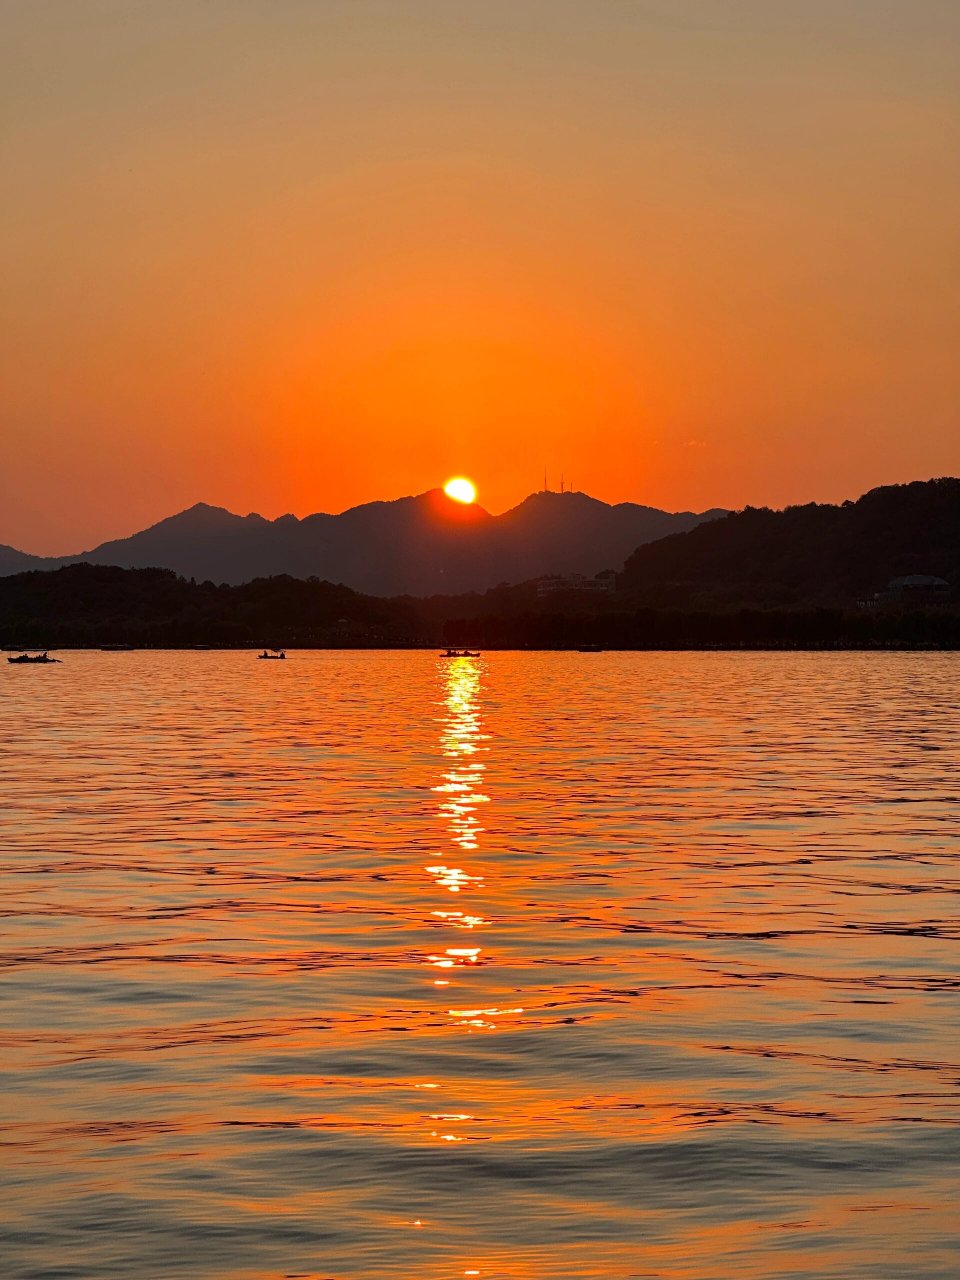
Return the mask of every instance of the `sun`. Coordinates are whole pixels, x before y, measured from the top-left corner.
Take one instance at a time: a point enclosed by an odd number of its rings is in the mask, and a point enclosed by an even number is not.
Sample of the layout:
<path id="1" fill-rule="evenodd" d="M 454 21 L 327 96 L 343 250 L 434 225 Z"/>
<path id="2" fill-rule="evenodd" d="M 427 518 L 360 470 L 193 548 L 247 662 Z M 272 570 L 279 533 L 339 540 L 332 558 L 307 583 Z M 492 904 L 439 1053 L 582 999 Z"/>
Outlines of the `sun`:
<path id="1" fill-rule="evenodd" d="M 477 494 L 476 486 L 467 478 L 459 476 L 449 479 L 444 486 L 444 493 L 450 498 L 461 503 L 470 504 L 475 501 Z"/>

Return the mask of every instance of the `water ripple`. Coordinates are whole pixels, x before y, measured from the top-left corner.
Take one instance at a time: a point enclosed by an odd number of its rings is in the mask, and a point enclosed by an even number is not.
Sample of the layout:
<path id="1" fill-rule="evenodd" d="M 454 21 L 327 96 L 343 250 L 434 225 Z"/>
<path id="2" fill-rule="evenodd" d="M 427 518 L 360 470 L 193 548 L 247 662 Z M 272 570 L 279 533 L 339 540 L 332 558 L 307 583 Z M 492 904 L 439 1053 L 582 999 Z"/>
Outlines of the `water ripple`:
<path id="1" fill-rule="evenodd" d="M 293 653 L 286 664 L 257 664 L 248 654 L 70 653 L 56 669 L 0 671 L 0 709 L 13 731 L 0 746 L 0 1190 L 2 1280 L 453 1280 L 640 1280 L 824 1280 L 953 1280 L 960 1254 L 952 1203 L 960 1161 L 960 938 L 958 657 L 945 654 L 510 654 L 441 661 L 426 653 Z"/>

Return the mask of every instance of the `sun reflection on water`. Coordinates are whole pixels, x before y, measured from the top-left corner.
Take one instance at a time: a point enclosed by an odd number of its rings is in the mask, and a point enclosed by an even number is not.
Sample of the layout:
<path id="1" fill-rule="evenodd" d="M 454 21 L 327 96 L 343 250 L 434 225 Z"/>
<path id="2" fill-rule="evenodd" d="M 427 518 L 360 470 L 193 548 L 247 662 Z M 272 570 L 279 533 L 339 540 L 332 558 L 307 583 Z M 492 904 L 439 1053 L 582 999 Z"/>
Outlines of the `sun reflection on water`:
<path id="1" fill-rule="evenodd" d="M 449 969 L 477 963 L 482 948 L 448 948 L 441 954 L 430 953 L 427 957 L 428 962 L 435 967 Z"/>
<path id="2" fill-rule="evenodd" d="M 471 929 L 488 922 L 480 915 L 470 915 L 457 911 L 450 911 L 434 910 L 431 915 L 441 919 L 453 927 L 467 929 Z"/>
<path id="3" fill-rule="evenodd" d="M 468 888 L 481 888 L 485 879 L 481 876 L 469 874 L 460 868 L 453 868 L 442 865 L 430 865 L 425 868 L 435 879 L 440 886 L 447 889 L 451 892 L 456 893 Z"/>
<path id="4" fill-rule="evenodd" d="M 483 756 L 488 751 L 487 736 L 483 731 L 479 705 L 481 667 L 472 659 L 445 660 L 439 669 L 443 682 L 439 745 L 446 764 L 439 783 L 431 788 L 440 798 L 438 809 L 449 840 L 461 852 L 477 851 L 483 830 L 476 812 L 480 805 L 490 801 L 480 789 L 485 770 Z M 425 869 L 438 887 L 452 893 L 483 890 L 486 880 L 480 872 L 442 862 L 427 864 Z M 450 970 L 478 964 L 482 947 L 450 947 L 426 957 L 431 967 Z M 480 913 L 438 908 L 429 914 L 442 927 L 471 931 L 488 924 L 488 919 Z M 449 979 L 433 979 L 434 986 L 450 986 Z"/>
<path id="5" fill-rule="evenodd" d="M 491 799 L 482 791 L 488 735 L 484 734 L 480 710 L 481 666 L 471 659 L 446 660 L 440 669 L 443 679 L 439 745 L 445 762 L 439 782 L 431 789 L 438 797 L 438 814 L 455 857 L 426 866 L 437 888 L 451 893 L 480 892 L 486 888 L 485 876 L 479 869 L 449 864 L 460 854 L 477 854 L 484 831 L 479 819 L 479 807 Z M 478 966 L 490 963 L 482 959 L 483 946 L 448 946 L 426 956 L 427 965 L 444 971 L 444 976 L 431 979 L 434 988 L 469 985 L 472 974 L 479 978 Z M 468 1034 L 497 1031 L 495 1018 L 523 1013 L 521 1009 L 494 1007 L 474 992 L 475 1008 L 446 1008 L 450 1029 Z M 428 1120 L 449 1125 L 450 1129 L 431 1128 L 424 1131 L 430 1140 L 452 1146 L 479 1140 L 456 1130 L 474 1120 L 474 1113 L 457 1108 L 453 1098 L 454 1107 L 431 1114 Z M 456 910 L 437 907 L 429 912 L 434 927 L 475 932 L 490 927 L 490 917 L 479 910 Z"/>
<path id="6" fill-rule="evenodd" d="M 481 757 L 487 749 L 479 711 L 480 669 L 473 659 L 455 659 L 446 661 L 445 713 L 441 735 L 441 749 L 450 764 L 433 790 L 443 797 L 439 807 L 446 820 L 450 835 L 455 845 L 466 851 L 475 851 L 479 846 L 479 838 L 483 831 L 477 812 L 479 806 L 489 802 L 489 797 L 480 790 L 485 768 Z M 441 868 L 453 875 L 452 869 Z"/>

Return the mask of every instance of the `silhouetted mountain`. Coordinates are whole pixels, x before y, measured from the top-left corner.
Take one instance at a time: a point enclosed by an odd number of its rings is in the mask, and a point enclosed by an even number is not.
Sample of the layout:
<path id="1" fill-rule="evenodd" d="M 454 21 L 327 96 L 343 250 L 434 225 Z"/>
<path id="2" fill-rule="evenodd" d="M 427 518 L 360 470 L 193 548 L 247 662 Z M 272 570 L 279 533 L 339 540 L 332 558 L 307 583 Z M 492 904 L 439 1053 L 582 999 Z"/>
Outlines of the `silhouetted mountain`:
<path id="1" fill-rule="evenodd" d="M 727 513 L 716 508 L 702 513 L 670 513 L 654 508 L 627 503 L 611 506 L 582 493 L 559 494 L 544 492 L 532 495 L 496 520 L 496 543 L 499 560 L 507 569 L 492 581 L 521 582 L 549 573 L 592 575 L 607 568 L 619 568 L 634 548 L 630 540 L 640 536 L 638 545 L 688 529 Z M 460 585 L 457 590 L 471 589 Z"/>
<path id="2" fill-rule="evenodd" d="M 436 490 L 413 497 L 361 505 L 337 515 L 318 514 L 299 519 L 290 514 L 271 521 L 257 515 L 241 516 L 201 503 L 130 537 L 108 542 L 78 556 L 42 559 L 8 549 L 0 557 L 0 574 L 85 562 L 134 568 L 163 567 L 189 578 L 236 584 L 267 576 L 317 577 L 375 595 L 424 595 L 485 589 L 503 581 L 514 582 L 550 573 L 594 573 L 619 566 L 637 545 L 696 525 L 724 513 L 671 513 L 629 503 L 612 506 L 579 493 L 539 493 L 497 518 L 476 505 L 463 506 Z"/>
<path id="3" fill-rule="evenodd" d="M 811 504 L 778 510 L 748 508 L 637 549 L 626 562 L 619 584 L 638 602 L 652 606 L 713 609 L 744 606 L 846 605 L 883 588 L 892 578 L 910 574 L 934 574 L 950 582 L 955 597 L 960 589 L 960 479 L 947 478 L 872 489 L 857 501 L 834 505 Z"/>
<path id="4" fill-rule="evenodd" d="M 59 564 L 59 561 L 52 562 L 42 557 L 34 556 L 20 551 L 7 545 L 0 544 L 0 576 L 19 573 L 34 569 L 50 568 L 52 564 Z"/>

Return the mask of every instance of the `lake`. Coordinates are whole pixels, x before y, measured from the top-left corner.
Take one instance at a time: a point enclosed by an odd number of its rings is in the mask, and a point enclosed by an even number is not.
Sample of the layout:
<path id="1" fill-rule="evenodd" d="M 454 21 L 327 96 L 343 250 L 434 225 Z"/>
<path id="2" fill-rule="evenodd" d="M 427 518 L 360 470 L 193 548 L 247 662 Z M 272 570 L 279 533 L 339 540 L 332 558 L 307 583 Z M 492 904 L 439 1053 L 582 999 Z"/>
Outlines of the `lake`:
<path id="1" fill-rule="evenodd" d="M 236 652 L 64 653 L 62 665 L 0 670 L 0 871 L 3 887 L 0 944 L 0 1272 L 5 1280 L 280 1280 L 521 1280 L 949 1278 L 959 1275 L 960 965 L 960 654 L 502 653 L 449 661 L 427 652 L 291 652 L 283 664 Z"/>

